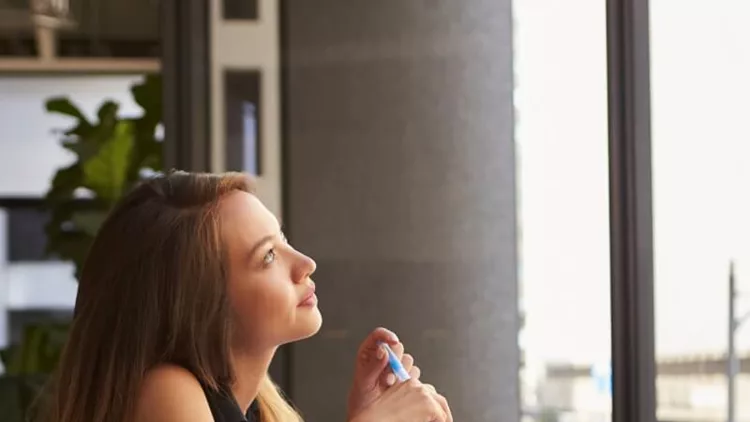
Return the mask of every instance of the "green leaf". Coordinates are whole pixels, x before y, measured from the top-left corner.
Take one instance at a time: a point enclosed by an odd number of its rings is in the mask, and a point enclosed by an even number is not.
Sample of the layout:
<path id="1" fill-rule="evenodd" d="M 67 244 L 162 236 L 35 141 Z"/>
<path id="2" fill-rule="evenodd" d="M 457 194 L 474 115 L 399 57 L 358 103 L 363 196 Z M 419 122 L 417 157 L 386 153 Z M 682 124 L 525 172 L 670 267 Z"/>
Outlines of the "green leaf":
<path id="1" fill-rule="evenodd" d="M 8 348 L 0 350 L 0 363 L 2 363 L 3 367 L 7 367 L 8 366 L 11 360 L 12 355 L 13 351 L 13 346 L 8 347 Z"/>
<path id="2" fill-rule="evenodd" d="M 41 369 L 41 347 L 44 340 L 44 334 L 42 328 L 36 325 L 29 325 L 25 327 L 22 344 L 21 345 L 21 369 L 23 373 L 38 373 Z"/>
<path id="3" fill-rule="evenodd" d="M 118 115 L 119 105 L 111 101 L 107 101 L 101 105 L 97 113 L 99 121 L 96 125 L 92 125 L 87 122 L 82 122 L 73 128 L 65 132 L 66 137 L 61 143 L 63 147 L 75 153 L 78 157 L 80 161 L 86 161 L 98 153 L 99 148 L 111 137 L 118 122 Z"/>
<path id="4" fill-rule="evenodd" d="M 118 117 L 117 114 L 119 110 L 119 105 L 112 101 L 105 101 L 100 107 L 97 113 L 99 119 L 100 125 L 113 126 L 116 122 Z"/>
<path id="5" fill-rule="evenodd" d="M 30 420 L 35 416 L 35 411 L 40 409 L 34 406 L 39 404 L 40 394 L 44 393 L 44 387 L 48 379 L 48 375 L 56 368 L 67 336 L 67 324 L 54 324 L 36 325 L 32 324 L 25 326 L 20 344 L 4 351 L 3 353 L 6 371 L 0 378 L 0 413 L 3 421 L 16 421 L 20 422 Z"/>
<path id="6" fill-rule="evenodd" d="M 49 111 L 78 119 L 78 123 L 61 137 L 63 147 L 75 153 L 78 161 L 71 166 L 58 170 L 47 193 L 44 205 L 51 213 L 51 218 L 45 228 L 47 239 L 47 253 L 65 260 L 73 261 L 76 267 L 76 277 L 80 277 L 80 272 L 92 242 L 106 214 L 125 191 L 140 179 L 141 171 L 146 167 L 160 172 L 162 165 L 163 145 L 154 133 L 162 118 L 161 79 L 160 75 L 148 75 L 140 82 L 130 87 L 133 98 L 143 109 L 143 114 L 136 118 L 125 119 L 118 117 L 119 105 L 111 101 L 103 102 L 97 112 L 98 121 L 94 123 L 88 121 L 80 110 L 68 98 L 60 97 L 51 99 L 46 103 Z M 76 200 L 75 193 L 78 188 L 87 188 L 94 194 L 94 199 Z"/>
<path id="7" fill-rule="evenodd" d="M 131 92 L 136 103 L 143 108 L 144 114 L 142 118 L 150 122 L 157 123 L 162 121 L 162 87 L 161 76 L 157 74 L 149 74 L 144 79 L 142 83 L 131 86 Z"/>
<path id="8" fill-rule="evenodd" d="M 83 180 L 83 172 L 80 164 L 75 163 L 70 166 L 57 171 L 53 179 L 50 187 L 46 195 L 46 199 L 48 203 L 72 198 L 75 189 L 82 186 Z"/>
<path id="9" fill-rule="evenodd" d="M 128 180 L 131 184 L 140 180 L 140 171 L 145 168 L 157 171 L 162 171 L 163 143 L 154 137 L 154 129 L 152 128 L 150 132 L 146 130 L 137 132 L 135 145 L 128 175 Z M 137 128 L 140 122 L 135 121 Z"/>
<path id="10" fill-rule="evenodd" d="M 11 375 L 21 373 L 20 348 L 15 345 L 11 345 L 5 349 L 0 352 L 0 358 L 2 361 L 6 373 Z"/>
<path id="11" fill-rule="evenodd" d="M 48 100 L 45 106 L 48 112 L 60 114 L 66 116 L 71 117 L 77 120 L 77 124 L 73 125 L 70 129 L 68 129 L 63 133 L 67 136 L 71 136 L 86 137 L 93 129 L 92 125 L 78 107 L 71 102 L 69 98 L 65 97 L 56 97 Z"/>
<path id="12" fill-rule="evenodd" d="M 21 370 L 13 375 L 23 375 L 46 374 L 52 372 L 55 368 L 63 347 L 66 336 L 60 334 L 68 332 L 65 328 L 59 325 L 45 324 L 28 324 L 24 329 L 22 340 L 17 353 L 20 358 L 20 365 L 14 369 Z"/>
<path id="13" fill-rule="evenodd" d="M 109 213 L 104 210 L 93 210 L 91 211 L 81 211 L 73 213 L 71 221 L 76 225 L 74 226 L 93 238 L 97 233 Z"/>
<path id="14" fill-rule="evenodd" d="M 37 407 L 39 394 L 43 392 L 43 388 L 48 378 L 45 374 L 36 374 L 32 375 L 4 376 L 0 377 L 0 415 L 2 415 L 2 422 L 26 422 L 38 419 Z"/>
<path id="15" fill-rule="evenodd" d="M 92 157 L 96 155 L 101 147 L 101 143 L 91 142 L 80 142 L 66 141 L 62 143 L 63 147 L 75 153 L 78 157 L 80 161 L 84 162 L 88 160 Z"/>
<path id="16" fill-rule="evenodd" d="M 91 126 L 87 119 L 77 106 L 74 105 L 68 97 L 55 97 L 50 99 L 46 103 L 46 111 L 56 113 L 72 117 L 78 120 L 82 123 L 86 123 Z"/>
<path id="17" fill-rule="evenodd" d="M 118 123 L 112 136 L 102 146 L 96 155 L 83 163 L 84 186 L 95 192 L 98 197 L 110 203 L 114 203 L 122 194 L 126 185 L 127 169 L 134 143 L 132 132 L 132 126 L 129 122 L 123 121 Z"/>
<path id="18" fill-rule="evenodd" d="M 0 377 L 0 415 L 3 415 L 3 422 L 24 422 L 24 408 L 22 402 L 21 395 L 22 381 L 15 377 L 3 376 L 5 377 Z"/>
<path id="19" fill-rule="evenodd" d="M 85 232 L 74 223 L 74 216 L 79 213 L 105 214 L 110 209 L 109 205 L 96 198 L 85 200 L 77 200 L 69 199 L 56 202 L 52 201 L 47 204 L 51 211 L 50 219 L 45 226 L 45 233 L 47 238 L 46 249 L 46 255 L 75 263 L 76 278 L 79 276 L 89 249 L 95 236 Z M 86 230 L 93 231 L 93 223 L 85 222 Z"/>
<path id="20" fill-rule="evenodd" d="M 162 160 L 163 152 L 163 142 L 154 142 L 146 146 L 149 147 L 148 148 L 142 160 L 141 165 L 142 168 L 149 168 L 155 171 L 161 171 L 163 166 Z"/>
<path id="21" fill-rule="evenodd" d="M 84 139 L 90 136 L 93 130 L 94 130 L 94 126 L 85 121 L 79 121 L 79 123 L 71 128 L 62 133 L 66 136 L 71 137 L 74 139 Z"/>

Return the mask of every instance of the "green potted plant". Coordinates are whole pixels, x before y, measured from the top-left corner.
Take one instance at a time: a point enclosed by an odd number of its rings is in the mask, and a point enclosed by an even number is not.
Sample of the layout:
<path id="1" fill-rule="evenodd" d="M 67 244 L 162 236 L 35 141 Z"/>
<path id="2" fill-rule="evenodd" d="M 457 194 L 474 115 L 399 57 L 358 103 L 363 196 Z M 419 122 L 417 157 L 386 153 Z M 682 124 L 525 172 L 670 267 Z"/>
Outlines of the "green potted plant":
<path id="1" fill-rule="evenodd" d="M 131 92 L 135 101 L 143 110 L 143 115 L 133 118 L 118 117 L 119 105 L 111 101 L 104 102 L 99 108 L 96 121 L 90 121 L 70 99 L 63 97 L 52 98 L 46 102 L 46 111 L 71 117 L 75 120 L 73 125 L 63 133 L 62 146 L 75 154 L 76 162 L 57 171 L 44 198 L 44 207 L 50 214 L 50 219 L 45 228 L 47 237 L 47 253 L 60 259 L 74 262 L 77 280 L 90 246 L 102 222 L 112 207 L 129 188 L 143 178 L 144 174 L 162 171 L 162 143 L 157 134 L 157 129 L 162 120 L 161 83 L 159 75 L 148 75 L 142 82 L 132 86 Z M 65 323 L 26 326 L 21 343 L 0 352 L 5 372 L 0 379 L 0 414 L 5 422 L 23 421 L 27 419 L 30 406 L 58 362 L 67 331 Z"/>

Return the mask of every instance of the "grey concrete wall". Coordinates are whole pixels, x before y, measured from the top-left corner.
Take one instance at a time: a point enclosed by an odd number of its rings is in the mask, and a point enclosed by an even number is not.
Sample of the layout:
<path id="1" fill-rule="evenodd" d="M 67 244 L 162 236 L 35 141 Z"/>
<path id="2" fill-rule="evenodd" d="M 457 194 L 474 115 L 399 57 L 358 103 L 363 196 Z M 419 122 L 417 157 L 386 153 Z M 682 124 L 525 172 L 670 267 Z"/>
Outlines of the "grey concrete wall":
<path id="1" fill-rule="evenodd" d="M 291 348 L 291 394 L 310 422 L 342 421 L 356 347 L 369 330 L 380 324 L 396 330 L 423 370 L 423 378 L 449 397 L 456 421 L 517 422 L 519 418 L 517 315 L 515 162 L 513 138 L 511 0 L 286 0 L 282 9 L 285 120 L 285 194 L 289 235 L 297 247 L 313 256 L 320 266 L 316 278 L 325 325 L 320 335 Z"/>

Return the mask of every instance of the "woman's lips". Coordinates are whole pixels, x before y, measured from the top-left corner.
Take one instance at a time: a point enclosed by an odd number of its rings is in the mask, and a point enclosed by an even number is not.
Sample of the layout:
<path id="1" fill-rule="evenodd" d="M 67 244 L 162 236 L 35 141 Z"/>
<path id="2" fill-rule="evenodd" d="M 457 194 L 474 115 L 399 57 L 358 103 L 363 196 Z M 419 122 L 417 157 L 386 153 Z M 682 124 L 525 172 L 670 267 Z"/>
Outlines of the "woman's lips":
<path id="1" fill-rule="evenodd" d="M 298 306 L 302 307 L 303 306 L 313 306 L 318 303 L 317 302 L 317 297 L 315 294 L 315 289 L 313 288 L 308 291 L 308 292 L 300 302 Z"/>

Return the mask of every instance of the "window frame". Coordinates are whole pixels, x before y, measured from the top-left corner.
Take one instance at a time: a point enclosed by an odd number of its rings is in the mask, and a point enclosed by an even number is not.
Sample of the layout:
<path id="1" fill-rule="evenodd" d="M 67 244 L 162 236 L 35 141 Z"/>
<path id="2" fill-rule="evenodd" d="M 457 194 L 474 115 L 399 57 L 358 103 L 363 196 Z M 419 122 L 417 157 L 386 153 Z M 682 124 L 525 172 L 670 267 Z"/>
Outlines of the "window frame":
<path id="1" fill-rule="evenodd" d="M 653 233 L 651 131 L 649 9 L 649 0 L 607 0 L 607 47 L 609 134 L 611 293 L 613 391 L 612 422 L 656 422 L 656 414 L 654 307 Z"/>

